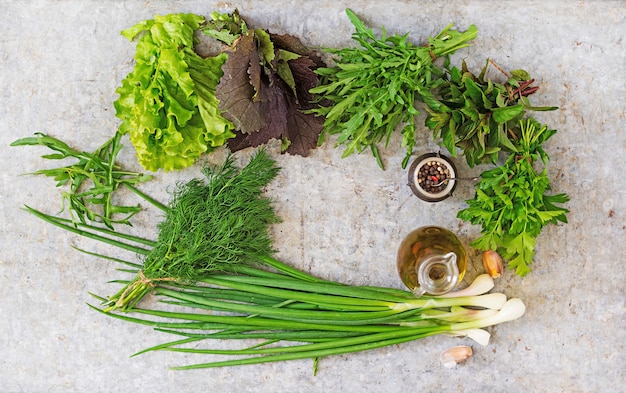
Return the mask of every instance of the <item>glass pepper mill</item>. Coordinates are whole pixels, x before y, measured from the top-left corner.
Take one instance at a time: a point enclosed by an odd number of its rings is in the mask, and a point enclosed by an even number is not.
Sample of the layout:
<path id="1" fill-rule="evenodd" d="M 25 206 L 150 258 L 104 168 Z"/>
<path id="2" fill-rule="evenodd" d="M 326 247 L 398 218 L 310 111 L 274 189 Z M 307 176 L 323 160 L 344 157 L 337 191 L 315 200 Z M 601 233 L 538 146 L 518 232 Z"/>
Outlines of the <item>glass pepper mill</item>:
<path id="1" fill-rule="evenodd" d="M 424 295 L 442 295 L 452 290 L 462 280 L 466 270 L 467 256 L 463 246 L 455 234 L 448 230 L 437 226 L 425 226 L 416 229 L 409 233 L 400 244 L 397 256 L 397 266 L 400 277 L 404 284 L 418 297 Z"/>

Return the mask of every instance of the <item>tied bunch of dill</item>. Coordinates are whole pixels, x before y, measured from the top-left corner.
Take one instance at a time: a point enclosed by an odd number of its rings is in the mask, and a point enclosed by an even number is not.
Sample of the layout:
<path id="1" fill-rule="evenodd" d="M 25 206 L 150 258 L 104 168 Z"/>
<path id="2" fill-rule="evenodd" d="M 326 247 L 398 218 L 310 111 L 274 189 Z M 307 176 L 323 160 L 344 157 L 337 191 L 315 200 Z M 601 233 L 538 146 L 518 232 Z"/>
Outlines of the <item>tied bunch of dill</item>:
<path id="1" fill-rule="evenodd" d="M 244 168 L 236 168 L 233 155 L 229 155 L 223 165 L 216 167 L 205 167 L 202 171 L 207 180 L 195 179 L 178 185 L 165 212 L 165 220 L 158 225 L 159 233 L 155 246 L 145 257 L 143 267 L 136 278 L 109 300 L 110 309 L 123 308 L 138 301 L 153 288 L 153 281 L 169 281 L 173 280 L 191 283 L 213 272 L 236 271 L 237 266 L 252 263 L 273 253 L 272 242 L 267 229 L 268 225 L 281 221 L 271 208 L 271 200 L 262 194 L 264 187 L 276 177 L 280 169 L 265 151 L 261 149 Z"/>

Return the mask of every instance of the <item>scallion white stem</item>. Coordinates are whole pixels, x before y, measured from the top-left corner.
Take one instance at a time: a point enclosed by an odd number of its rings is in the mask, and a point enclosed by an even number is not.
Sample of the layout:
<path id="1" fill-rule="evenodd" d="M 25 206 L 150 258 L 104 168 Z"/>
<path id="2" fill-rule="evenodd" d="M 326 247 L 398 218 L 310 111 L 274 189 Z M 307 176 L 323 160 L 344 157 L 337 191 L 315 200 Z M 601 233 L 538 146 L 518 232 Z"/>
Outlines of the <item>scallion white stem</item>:
<path id="1" fill-rule="evenodd" d="M 483 329 L 468 329 L 464 330 L 458 330 L 453 332 L 449 332 L 445 333 L 445 334 L 457 337 L 467 337 L 471 339 L 477 343 L 482 346 L 487 346 L 489 343 L 491 335 L 489 332 Z"/>
<path id="2" fill-rule="evenodd" d="M 525 312 L 525 305 L 519 298 L 512 298 L 507 301 L 498 312 L 497 314 L 479 320 L 452 324 L 451 329 L 452 331 L 481 328 L 511 321 L 520 318 Z"/>
<path id="3" fill-rule="evenodd" d="M 487 274 L 481 274 L 475 278 L 473 282 L 467 288 L 442 295 L 438 296 L 442 298 L 454 297 L 469 296 L 475 296 L 484 294 L 490 291 L 495 286 L 494 281 L 492 277 Z"/>
<path id="4" fill-rule="evenodd" d="M 475 309 L 458 306 L 454 306 L 448 311 L 437 309 L 430 309 L 424 310 L 421 314 L 422 319 L 432 319 L 443 320 L 453 322 L 464 322 L 482 319 L 493 316 L 498 313 L 498 310 L 492 309 Z"/>
<path id="5" fill-rule="evenodd" d="M 395 310 L 401 311 L 418 308 L 432 308 L 456 306 L 467 306 L 480 307 L 498 310 L 506 303 L 506 295 L 499 293 L 491 293 L 476 296 L 456 297 L 445 298 L 435 297 L 430 298 L 424 297 L 396 304 L 393 308 Z"/>

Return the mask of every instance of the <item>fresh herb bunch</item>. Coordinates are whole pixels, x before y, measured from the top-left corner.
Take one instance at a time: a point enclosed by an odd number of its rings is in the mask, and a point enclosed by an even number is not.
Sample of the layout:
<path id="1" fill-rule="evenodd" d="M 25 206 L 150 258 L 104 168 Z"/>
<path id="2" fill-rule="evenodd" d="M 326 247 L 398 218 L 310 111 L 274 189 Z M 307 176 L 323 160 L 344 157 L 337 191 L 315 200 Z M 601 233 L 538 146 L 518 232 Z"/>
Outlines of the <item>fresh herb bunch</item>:
<path id="1" fill-rule="evenodd" d="M 484 346 L 489 343 L 490 333 L 483 328 L 520 318 L 526 310 L 521 299 L 508 299 L 503 293 L 488 293 L 495 285 L 488 275 L 479 275 L 470 286 L 458 292 L 439 297 L 415 297 L 412 292 L 393 288 L 348 285 L 315 277 L 285 264 L 270 256 L 272 250 L 265 232 L 268 223 L 277 221 L 268 200 L 259 193 L 264 184 L 273 178 L 277 169 L 274 162 L 261 152 L 241 171 L 232 168 L 232 157 L 219 169 L 205 170 L 209 183 L 196 180 L 180 184 L 169 206 L 161 206 L 167 218 L 159 227 L 159 235 L 156 241 L 92 225 L 71 226 L 66 219 L 50 216 L 28 207 L 27 211 L 58 227 L 145 257 L 144 266 L 124 259 L 81 250 L 91 255 L 124 265 L 124 271 L 138 275 L 133 281 L 114 281 L 127 285 L 118 295 L 123 304 L 111 304 L 112 299 L 95 296 L 105 304 L 101 307 L 90 306 L 107 316 L 151 327 L 160 332 L 173 334 L 175 340 L 142 350 L 136 354 L 159 350 L 190 353 L 200 355 L 224 355 L 232 358 L 221 361 L 211 357 L 206 361 L 174 368 L 178 370 L 265 363 L 299 359 L 313 359 L 314 372 L 321 357 L 356 352 L 409 342 L 440 334 L 469 337 Z M 158 295 L 161 301 L 137 308 L 136 303 L 147 291 Z M 209 344 L 216 339 L 229 341 L 230 349 L 216 348 Z M 236 342 L 255 339 L 253 347 L 243 348 Z M 115 308 L 122 308 L 124 313 L 111 312 Z"/>
<path id="2" fill-rule="evenodd" d="M 516 149 L 512 140 L 515 135 L 512 129 L 516 128 L 527 110 L 542 111 L 554 110 L 558 107 L 537 107 L 531 105 L 528 97 L 537 91 L 538 87 L 531 85 L 535 82 L 525 70 L 512 70 L 505 83 L 497 83 L 486 77 L 486 72 L 491 60 L 488 60 L 478 76 L 469 71 L 464 60 L 461 69 L 451 67 L 448 61 L 444 66 L 446 71 L 445 82 L 439 86 L 433 96 L 426 100 L 428 114 L 425 125 L 432 130 L 435 140 L 440 139 L 442 144 L 455 157 L 458 149 L 462 150 L 469 167 L 490 162 L 496 164 L 501 151 L 512 152 Z"/>
<path id="3" fill-rule="evenodd" d="M 508 263 L 509 268 L 513 269 L 517 275 L 524 276 L 529 272 L 535 251 L 536 240 L 545 226 L 552 223 L 567 222 L 566 215 L 568 210 L 558 205 L 568 202 L 569 198 L 565 194 L 547 195 L 551 189 L 546 166 L 549 158 L 541 145 L 557 132 L 531 118 L 521 121 L 514 136 L 514 150 L 503 164 L 481 174 L 481 179 L 477 186 L 475 198 L 467 201 L 468 207 L 458 212 L 459 219 L 482 226 L 481 236 L 472 242 L 471 246 L 483 251 L 496 249 Z M 544 166 L 540 172 L 534 168 L 540 163 Z"/>
<path id="4" fill-rule="evenodd" d="M 278 173 L 279 169 L 267 153 L 261 149 L 242 170 L 234 165 L 234 156 L 230 155 L 222 166 L 202 169 L 207 180 L 195 179 L 179 184 L 174 192 L 163 222 L 158 225 L 159 235 L 156 244 L 146 257 L 137 278 L 110 299 L 110 309 L 125 308 L 138 301 L 154 287 L 153 281 L 172 280 L 183 282 L 193 282 L 213 272 L 232 271 L 234 266 L 252 263 L 273 253 L 268 226 L 279 221 L 270 206 L 270 200 L 262 195 L 263 189 Z"/>
<path id="5" fill-rule="evenodd" d="M 68 190 L 62 193 L 62 209 L 67 208 L 74 223 L 100 222 L 110 228 L 115 224 L 125 224 L 130 225 L 130 218 L 143 209 L 139 205 L 131 206 L 119 205 L 114 202 L 113 195 L 121 186 L 125 186 L 134 192 L 141 193 L 133 186 L 138 183 L 150 180 L 153 176 L 122 170 L 115 161 L 119 152 L 123 146 L 120 142 L 121 134 L 117 133 L 110 139 L 92 153 L 77 151 L 66 143 L 58 139 L 42 133 L 35 133 L 34 137 L 23 138 L 13 142 L 10 146 L 45 146 L 56 152 L 41 157 L 53 160 L 64 160 L 69 158 L 78 160 L 72 164 L 51 169 L 44 169 L 33 172 L 34 175 L 44 175 L 53 178 L 57 183 L 57 187 L 69 186 Z"/>
<path id="6" fill-rule="evenodd" d="M 447 56 L 464 47 L 477 36 L 477 28 L 472 24 L 465 33 L 453 30 L 450 25 L 434 37 L 430 38 L 426 46 L 417 46 L 408 41 L 408 34 L 387 36 L 383 27 L 382 38 L 377 38 L 349 8 L 345 10 L 356 31 L 351 37 L 360 47 L 324 50 L 333 55 L 336 66 L 316 69 L 321 78 L 321 85 L 310 90 L 330 104 L 311 111 L 325 117 L 324 128 L 318 143 L 323 143 L 327 135 L 339 134 L 337 145 L 345 144 L 343 158 L 370 148 L 380 167 L 384 168 L 378 150 L 378 145 L 383 141 L 386 147 L 392 134 L 402 123 L 402 146 L 406 147 L 406 155 L 402 163 L 403 169 L 407 165 L 415 144 L 415 126 L 414 117 L 419 114 L 414 102 L 432 96 L 430 91 L 438 85 L 442 72 L 433 62 L 438 58 Z"/>
<path id="7" fill-rule="evenodd" d="M 318 107 L 308 89 L 318 85 L 318 77 L 313 71 L 324 64 L 314 51 L 308 48 L 295 36 L 274 34 L 264 29 L 250 29 L 236 11 L 232 14 L 212 13 L 212 20 L 206 23 L 200 30 L 205 34 L 221 41 L 229 46 L 227 50 L 228 58 L 222 66 L 223 74 L 215 91 L 221 113 L 234 124 L 235 137 L 227 142 L 229 149 L 233 152 L 249 147 L 256 147 L 275 139 L 281 141 L 283 152 L 305 156 L 309 155 L 310 150 L 317 147 L 317 141 L 323 126 L 323 119 L 305 111 Z"/>
<path id="8" fill-rule="evenodd" d="M 176 170 L 190 166 L 202 154 L 223 145 L 229 138 L 234 137 L 232 124 L 221 115 L 215 95 L 215 88 L 222 74 L 221 68 L 227 57 L 225 53 L 212 57 L 202 58 L 193 50 L 196 43 L 195 32 L 205 20 L 202 16 L 191 14 L 171 14 L 140 22 L 121 33 L 130 41 L 137 39 L 134 68 L 125 78 L 117 90 L 119 97 L 115 102 L 116 114 L 122 121 L 119 127 L 121 134 L 129 133 L 140 164 L 148 170 Z"/>

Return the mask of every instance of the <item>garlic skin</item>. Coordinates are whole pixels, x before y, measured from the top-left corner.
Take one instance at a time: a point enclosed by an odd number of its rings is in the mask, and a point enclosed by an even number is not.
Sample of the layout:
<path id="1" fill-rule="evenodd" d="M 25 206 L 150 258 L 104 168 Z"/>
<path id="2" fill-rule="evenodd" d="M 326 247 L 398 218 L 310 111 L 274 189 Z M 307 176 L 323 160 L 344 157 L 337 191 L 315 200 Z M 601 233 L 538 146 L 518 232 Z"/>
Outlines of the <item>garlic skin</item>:
<path id="1" fill-rule="evenodd" d="M 441 353 L 440 360 L 445 368 L 453 368 L 459 363 L 464 361 L 471 357 L 473 353 L 472 348 L 468 346 L 456 346 L 448 349 Z"/>
<path id="2" fill-rule="evenodd" d="M 503 262 L 502 258 L 496 251 L 492 250 L 487 250 L 489 251 L 484 251 L 482 255 L 482 259 L 483 265 L 486 271 L 492 278 L 496 278 L 500 277 L 503 271 Z"/>

